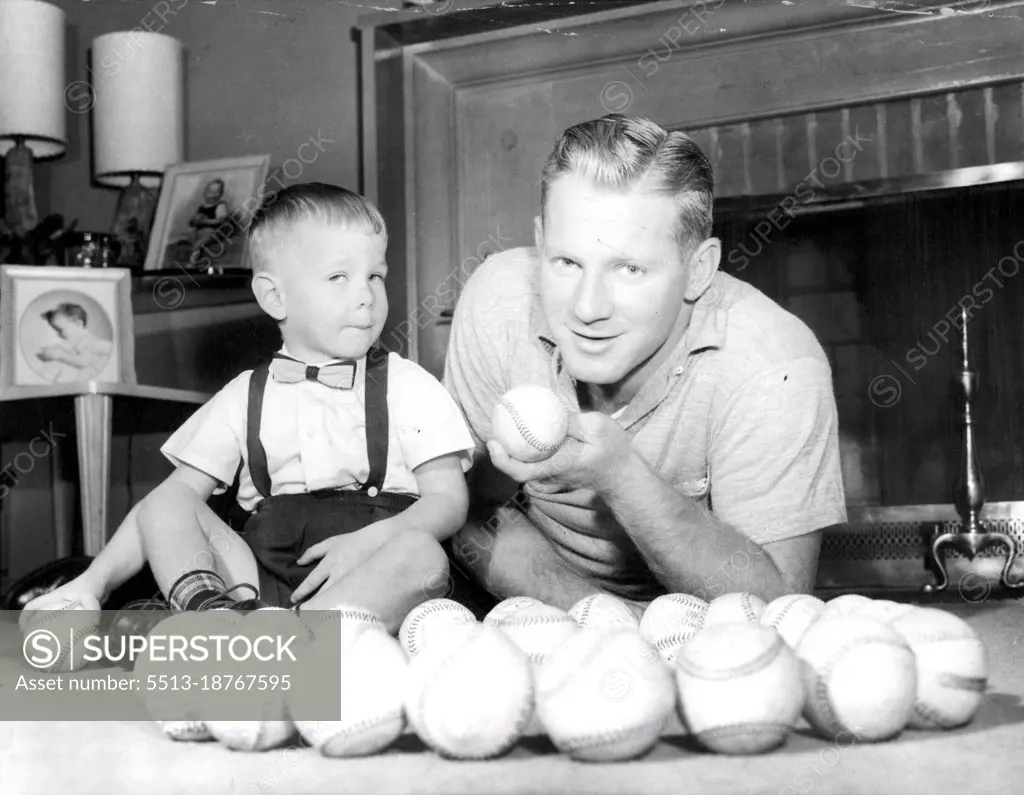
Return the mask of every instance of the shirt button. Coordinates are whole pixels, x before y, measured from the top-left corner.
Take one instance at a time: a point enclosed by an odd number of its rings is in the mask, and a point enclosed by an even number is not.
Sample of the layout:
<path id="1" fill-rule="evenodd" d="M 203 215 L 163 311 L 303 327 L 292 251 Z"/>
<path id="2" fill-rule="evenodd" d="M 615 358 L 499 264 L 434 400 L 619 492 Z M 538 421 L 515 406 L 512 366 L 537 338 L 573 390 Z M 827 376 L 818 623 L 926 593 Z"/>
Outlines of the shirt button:
<path id="1" fill-rule="evenodd" d="M 370 497 L 374 497 L 378 496 L 379 492 L 378 488 L 374 486 L 369 488 L 367 492 Z"/>
<path id="2" fill-rule="evenodd" d="M 677 376 L 682 375 L 684 371 L 684 367 L 679 367 L 674 368 L 673 373 L 673 374 Z"/>

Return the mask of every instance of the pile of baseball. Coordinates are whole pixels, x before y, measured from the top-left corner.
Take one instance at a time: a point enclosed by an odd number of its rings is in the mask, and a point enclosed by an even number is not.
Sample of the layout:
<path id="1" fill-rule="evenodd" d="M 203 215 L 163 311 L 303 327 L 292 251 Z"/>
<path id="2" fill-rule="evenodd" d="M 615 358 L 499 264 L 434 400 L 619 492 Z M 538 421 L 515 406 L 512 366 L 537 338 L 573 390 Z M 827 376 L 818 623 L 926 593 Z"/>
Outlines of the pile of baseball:
<path id="1" fill-rule="evenodd" d="M 968 623 L 948 612 L 849 595 L 825 602 L 807 595 L 784 596 L 768 604 L 752 594 L 730 592 L 708 603 L 686 594 L 667 594 L 650 603 L 639 622 L 627 604 L 607 594 L 593 594 L 565 611 L 530 598 L 513 598 L 500 603 L 480 623 L 468 609 L 449 599 L 434 599 L 418 606 L 406 618 L 396 640 L 377 617 L 355 608 L 339 613 L 342 629 L 341 721 L 291 721 L 287 699 L 264 721 L 220 722 L 162 722 L 165 733 L 177 740 L 215 739 L 235 750 L 265 750 L 301 739 L 327 757 L 363 756 L 382 752 L 409 729 L 439 755 L 453 759 L 489 759 L 510 751 L 525 734 L 545 734 L 561 754 L 592 763 L 634 759 L 651 750 L 662 735 L 684 729 L 706 750 L 726 754 L 757 754 L 781 747 L 803 718 L 820 738 L 853 743 L 892 740 L 905 729 L 949 729 L 970 723 L 980 707 L 988 680 L 984 647 Z"/>

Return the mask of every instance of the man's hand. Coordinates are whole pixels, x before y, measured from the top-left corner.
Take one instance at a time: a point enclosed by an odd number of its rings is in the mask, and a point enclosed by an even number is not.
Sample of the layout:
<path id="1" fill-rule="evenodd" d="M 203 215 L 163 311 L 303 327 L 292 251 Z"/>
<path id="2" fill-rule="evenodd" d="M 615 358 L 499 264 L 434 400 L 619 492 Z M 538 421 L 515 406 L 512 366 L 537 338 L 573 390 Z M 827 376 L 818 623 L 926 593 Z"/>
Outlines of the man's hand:
<path id="1" fill-rule="evenodd" d="M 598 411 L 570 415 L 567 439 L 551 458 L 535 463 L 528 463 L 512 458 L 496 440 L 487 443 L 492 463 L 499 470 L 518 483 L 529 484 L 535 491 L 552 493 L 566 490 L 587 489 L 601 494 L 615 483 L 618 473 L 631 453 L 631 439 L 616 421 Z"/>
<path id="2" fill-rule="evenodd" d="M 296 562 L 300 566 L 307 565 L 319 559 L 319 562 L 292 594 L 291 601 L 297 603 L 305 599 L 322 587 L 328 588 L 353 570 L 391 538 L 391 534 L 385 531 L 384 523 L 388 520 L 382 520 L 357 531 L 335 536 L 315 544 L 306 549 Z"/>

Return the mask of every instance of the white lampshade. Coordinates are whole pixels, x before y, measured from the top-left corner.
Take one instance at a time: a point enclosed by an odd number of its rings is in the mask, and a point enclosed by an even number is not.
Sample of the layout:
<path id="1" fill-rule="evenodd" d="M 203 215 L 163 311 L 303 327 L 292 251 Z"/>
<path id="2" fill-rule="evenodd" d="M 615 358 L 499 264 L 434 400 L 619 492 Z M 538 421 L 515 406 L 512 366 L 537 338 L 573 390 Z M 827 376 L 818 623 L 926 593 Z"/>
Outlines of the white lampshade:
<path id="1" fill-rule="evenodd" d="M 96 181 L 105 185 L 120 187 L 130 185 L 132 174 L 138 174 L 144 187 L 157 187 L 167 166 L 181 162 L 183 158 L 183 45 L 174 38 L 156 33 L 132 31 L 106 34 L 93 39 L 91 77 L 94 92 L 93 121 L 94 171 Z"/>
<path id="2" fill-rule="evenodd" d="M 15 137 L 24 137 L 24 142 L 37 159 L 61 156 L 66 150 L 65 63 L 65 13 L 55 5 L 37 0 L 0 0 L 0 157 L 15 145 Z"/>

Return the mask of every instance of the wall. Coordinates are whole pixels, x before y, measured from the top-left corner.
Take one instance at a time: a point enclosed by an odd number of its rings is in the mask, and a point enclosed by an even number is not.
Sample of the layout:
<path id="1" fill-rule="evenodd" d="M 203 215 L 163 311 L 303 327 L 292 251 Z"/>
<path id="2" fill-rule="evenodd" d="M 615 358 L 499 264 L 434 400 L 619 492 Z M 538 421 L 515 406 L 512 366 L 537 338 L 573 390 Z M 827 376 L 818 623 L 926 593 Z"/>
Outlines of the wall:
<path id="1" fill-rule="evenodd" d="M 69 82 L 87 79 L 87 57 L 92 41 L 97 35 L 144 25 L 184 42 L 186 50 L 186 157 L 189 161 L 270 152 L 273 166 L 279 167 L 312 137 L 324 139 L 324 151 L 298 175 L 291 164 L 287 181 L 328 181 L 358 190 L 358 106 L 357 51 L 350 31 L 367 8 L 318 0 L 267 0 L 203 3 L 196 0 L 167 0 L 177 14 L 165 14 L 165 25 L 152 11 L 156 2 L 56 0 L 67 15 Z M 118 192 L 100 187 L 89 187 L 91 169 L 88 113 L 74 113 L 85 106 L 73 102 L 68 118 L 70 145 L 63 159 L 39 166 L 37 176 L 40 211 L 62 212 L 67 218 L 79 218 L 79 228 L 108 229 L 113 216 Z"/>
<path id="2" fill-rule="evenodd" d="M 299 174 L 295 160 L 288 167 L 284 182 L 324 181 L 359 190 L 358 96 L 357 51 L 351 28 L 369 11 L 401 5 L 398 1 L 375 2 L 373 8 L 318 0 L 258 0 L 206 2 L 195 0 L 167 0 L 166 25 L 153 12 L 159 3 L 115 0 L 56 0 L 67 15 L 67 82 L 87 79 L 88 52 L 95 36 L 145 25 L 183 41 L 186 52 L 186 159 L 190 161 L 270 152 L 272 172 L 294 156 L 303 142 L 321 140 L 322 153 L 308 147 L 303 150 L 307 163 Z M 0 538 L 0 587 L 53 557 L 52 467 L 73 483 L 76 476 L 73 436 L 69 435 L 57 454 L 36 460 L 2 502 L 3 522 Z M 73 102 L 67 118 L 69 145 L 64 158 L 36 165 L 37 202 L 41 216 L 53 212 L 78 221 L 78 229 L 108 230 L 115 210 L 117 191 L 91 185 L 89 115 Z M 115 436 L 112 460 L 112 526 L 169 471 L 157 451 L 161 441 L 188 413 L 145 405 L 115 407 Z M 68 405 L 53 401 L 29 405 L 5 405 L 2 412 L 0 458 L 5 465 L 27 449 L 28 443 L 55 418 L 61 430 L 71 434 L 75 425 Z M 74 505 L 77 495 L 72 491 L 63 498 Z"/>

